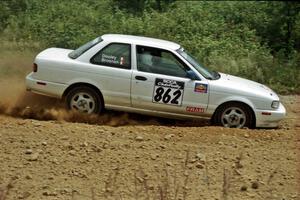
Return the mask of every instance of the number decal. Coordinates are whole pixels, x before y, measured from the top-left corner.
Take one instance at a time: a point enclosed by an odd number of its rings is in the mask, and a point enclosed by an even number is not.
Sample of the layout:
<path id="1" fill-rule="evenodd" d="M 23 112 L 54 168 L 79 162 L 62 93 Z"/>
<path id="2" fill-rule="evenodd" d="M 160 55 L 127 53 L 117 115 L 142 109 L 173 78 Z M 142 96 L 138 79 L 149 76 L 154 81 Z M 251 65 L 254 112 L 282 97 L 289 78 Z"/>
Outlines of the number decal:
<path id="1" fill-rule="evenodd" d="M 181 94 L 182 94 L 180 90 L 178 90 L 174 92 L 173 95 L 175 96 L 171 102 L 173 104 L 178 104 L 178 99 L 180 98 Z"/>
<path id="2" fill-rule="evenodd" d="M 154 99 L 157 103 L 158 102 L 162 99 L 162 94 L 164 93 L 164 89 L 162 87 L 158 87 L 160 88 L 157 88 L 155 92 L 156 92 L 156 96 L 155 94 Z"/>
<path id="3" fill-rule="evenodd" d="M 169 94 L 171 90 L 169 87 L 164 94 L 163 97 L 163 103 L 168 103 L 170 101 L 171 97 Z"/>
<path id="4" fill-rule="evenodd" d="M 157 78 L 155 81 L 154 89 L 153 94 L 153 100 L 151 100 L 155 103 L 160 103 L 164 104 L 181 106 L 182 102 L 184 87 L 184 82 L 176 81 L 175 80 L 161 79 Z"/>

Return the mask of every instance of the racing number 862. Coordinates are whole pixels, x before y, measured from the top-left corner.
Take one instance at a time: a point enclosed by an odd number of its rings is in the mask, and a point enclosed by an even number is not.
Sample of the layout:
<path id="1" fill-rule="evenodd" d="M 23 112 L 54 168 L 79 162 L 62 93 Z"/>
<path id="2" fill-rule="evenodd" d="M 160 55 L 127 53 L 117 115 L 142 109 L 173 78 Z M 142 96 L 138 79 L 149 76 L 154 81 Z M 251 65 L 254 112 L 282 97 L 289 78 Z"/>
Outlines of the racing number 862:
<path id="1" fill-rule="evenodd" d="M 182 94 L 181 90 L 175 90 L 175 91 L 170 88 L 166 89 L 166 90 L 162 87 L 158 87 L 157 89 L 156 87 L 154 98 L 153 98 L 155 102 L 159 102 L 161 101 L 166 104 L 170 103 L 171 104 L 177 104 L 178 106 L 179 102 L 178 99 L 180 98 Z"/>

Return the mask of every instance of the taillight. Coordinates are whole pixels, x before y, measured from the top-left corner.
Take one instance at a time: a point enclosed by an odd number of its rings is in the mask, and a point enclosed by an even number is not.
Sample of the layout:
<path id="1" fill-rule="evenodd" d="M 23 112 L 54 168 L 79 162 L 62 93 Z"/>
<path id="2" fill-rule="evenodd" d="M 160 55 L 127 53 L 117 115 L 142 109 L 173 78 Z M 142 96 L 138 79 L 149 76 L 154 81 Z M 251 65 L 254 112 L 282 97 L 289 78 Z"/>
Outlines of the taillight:
<path id="1" fill-rule="evenodd" d="M 37 72 L 38 68 L 38 65 L 35 63 L 33 63 L 33 72 Z"/>

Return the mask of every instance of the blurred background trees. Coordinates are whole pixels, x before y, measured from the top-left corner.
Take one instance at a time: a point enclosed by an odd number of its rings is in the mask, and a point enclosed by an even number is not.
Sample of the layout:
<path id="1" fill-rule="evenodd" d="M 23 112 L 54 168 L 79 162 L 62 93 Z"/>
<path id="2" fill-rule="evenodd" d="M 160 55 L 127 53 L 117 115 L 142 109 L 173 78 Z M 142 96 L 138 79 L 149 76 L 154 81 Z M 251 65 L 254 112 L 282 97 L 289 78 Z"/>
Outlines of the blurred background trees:
<path id="1" fill-rule="evenodd" d="M 19 43 L 39 43 L 37 51 L 52 46 L 67 48 L 74 48 L 100 35 L 107 33 L 114 33 L 140 35 L 170 40 L 182 44 L 184 48 L 190 51 L 207 66 L 213 69 L 224 72 L 246 77 L 269 85 L 276 90 L 282 93 L 300 93 L 300 88 L 300 13 L 300 4 L 296 2 L 284 1 L 186 1 L 164 0 L 83 0 L 1 0 L 0 5 L 0 33 L 2 40 L 7 40 Z"/>

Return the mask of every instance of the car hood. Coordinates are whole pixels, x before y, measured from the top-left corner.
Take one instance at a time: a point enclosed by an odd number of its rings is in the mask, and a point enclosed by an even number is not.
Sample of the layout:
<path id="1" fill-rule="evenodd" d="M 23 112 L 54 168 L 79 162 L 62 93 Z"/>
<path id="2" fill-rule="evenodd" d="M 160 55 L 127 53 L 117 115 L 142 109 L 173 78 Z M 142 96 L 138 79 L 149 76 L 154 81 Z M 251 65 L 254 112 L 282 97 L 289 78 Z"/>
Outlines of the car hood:
<path id="1" fill-rule="evenodd" d="M 217 80 L 212 82 L 211 86 L 211 90 L 217 92 L 223 92 L 236 94 L 241 95 L 257 97 L 259 96 L 262 97 L 266 97 L 275 100 L 279 100 L 279 98 L 275 92 L 268 87 L 262 84 L 249 80 L 228 74 L 220 73 L 221 77 Z"/>

